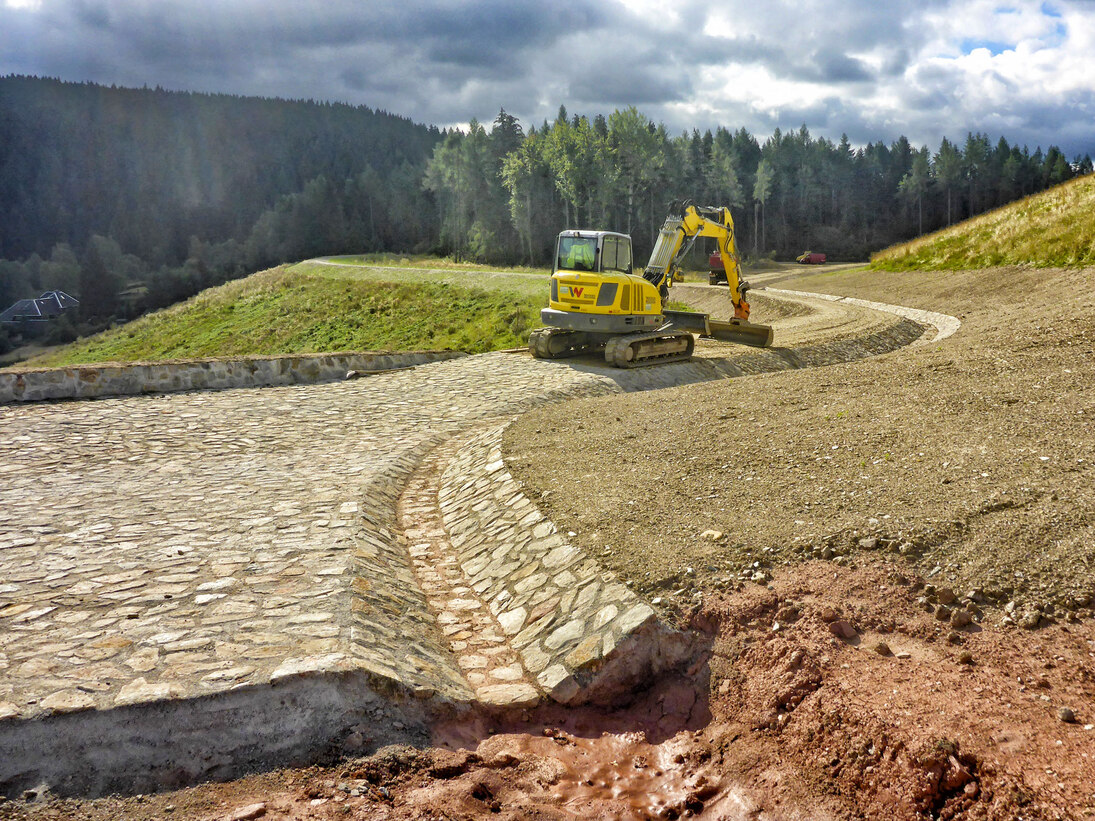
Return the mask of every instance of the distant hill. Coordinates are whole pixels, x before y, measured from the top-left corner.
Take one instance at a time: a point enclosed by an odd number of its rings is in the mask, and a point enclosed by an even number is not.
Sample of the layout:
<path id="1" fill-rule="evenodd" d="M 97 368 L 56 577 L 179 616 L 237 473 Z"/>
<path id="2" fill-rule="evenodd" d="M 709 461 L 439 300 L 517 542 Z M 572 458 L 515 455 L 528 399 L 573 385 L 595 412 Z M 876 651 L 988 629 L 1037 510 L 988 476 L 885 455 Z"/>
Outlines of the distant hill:
<path id="1" fill-rule="evenodd" d="M 872 267 L 887 270 L 942 270 L 973 269 L 1011 265 L 1026 265 L 1038 267 L 1095 266 L 1095 175 L 1088 174 L 950 227 L 889 248 L 871 256 Z"/>
<path id="2" fill-rule="evenodd" d="M 321 176 L 337 184 L 365 173 L 380 187 L 407 163 L 421 171 L 442 135 L 437 128 L 414 124 L 408 119 L 361 106 L 147 89 L 129 89 L 32 77 L 0 77 L 0 258 L 19 259 L 33 253 L 46 257 L 56 243 L 67 243 L 79 253 L 93 234 L 113 238 L 126 251 L 153 265 L 180 263 L 187 258 L 190 236 L 211 243 L 245 239 L 258 218 L 282 196 L 302 191 L 309 182 Z"/>

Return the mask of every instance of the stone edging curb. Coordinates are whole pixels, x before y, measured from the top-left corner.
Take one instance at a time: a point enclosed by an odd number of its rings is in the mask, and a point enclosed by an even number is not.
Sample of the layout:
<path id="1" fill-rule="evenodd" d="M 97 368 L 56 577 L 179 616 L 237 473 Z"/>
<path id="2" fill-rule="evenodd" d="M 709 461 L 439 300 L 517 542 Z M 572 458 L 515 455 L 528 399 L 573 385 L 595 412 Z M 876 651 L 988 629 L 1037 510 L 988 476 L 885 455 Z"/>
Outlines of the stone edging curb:
<path id="1" fill-rule="evenodd" d="M 501 453 L 501 438 L 508 424 L 487 428 L 464 439 L 442 475 L 439 496 L 444 524 L 469 585 L 483 598 L 539 688 L 560 704 L 612 703 L 660 673 L 678 665 L 692 653 L 690 636 L 662 625 L 651 607 L 578 546 L 571 545 L 528 499 L 505 466 Z"/>
<path id="2" fill-rule="evenodd" d="M 311 384 L 343 380 L 352 372 L 387 371 L 465 356 L 464 352 L 437 352 L 371 353 L 354 352 L 270 357 L 246 357 L 153 363 L 105 364 L 31 370 L 0 370 L 0 404 L 59 399 L 87 398 L 187 391 Z"/>
<path id="3" fill-rule="evenodd" d="M 847 297 L 811 292 L 771 288 L 764 288 L 767 293 L 820 299 L 832 302 L 843 302 L 870 309 L 890 313 L 936 329 L 936 335 L 931 339 L 921 338 L 911 344 L 927 344 L 940 341 L 954 334 L 961 327 L 961 322 L 958 318 L 940 313 Z"/>

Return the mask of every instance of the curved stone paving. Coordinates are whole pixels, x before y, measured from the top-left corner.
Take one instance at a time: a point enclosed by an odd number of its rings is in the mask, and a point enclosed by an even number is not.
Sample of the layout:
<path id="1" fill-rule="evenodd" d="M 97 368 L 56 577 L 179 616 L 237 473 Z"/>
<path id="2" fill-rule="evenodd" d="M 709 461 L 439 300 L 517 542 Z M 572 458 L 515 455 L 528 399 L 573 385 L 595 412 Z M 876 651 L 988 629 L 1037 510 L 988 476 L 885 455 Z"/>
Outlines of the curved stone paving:
<path id="1" fill-rule="evenodd" d="M 906 345 L 920 328 L 901 321 L 871 338 L 790 351 L 725 348 L 729 355 L 628 372 L 502 353 L 463 358 L 343 383 L 0 407 L 0 505 L 6 514 L 0 526 L 0 793 L 52 778 L 96 757 L 97 732 L 106 745 L 112 711 L 126 728 L 103 765 L 122 773 L 157 768 L 159 783 L 223 776 L 259 762 L 308 754 L 357 715 L 400 730 L 433 711 L 469 704 L 527 705 L 546 695 L 563 702 L 602 701 L 679 660 L 688 653 L 686 638 L 657 624 L 649 607 L 561 536 L 520 493 L 501 461 L 497 443 L 505 421 L 530 408 L 570 398 L 683 384 L 733 375 L 852 359 Z M 180 765 L 163 743 L 160 722 L 186 714 L 193 735 L 187 746 L 202 763 Z M 143 704 L 158 718 L 150 727 L 134 724 Z M 69 789 L 101 789 L 85 779 Z M 253 733 L 238 725 L 252 715 Z M 374 743 L 389 737 L 374 726 Z"/>

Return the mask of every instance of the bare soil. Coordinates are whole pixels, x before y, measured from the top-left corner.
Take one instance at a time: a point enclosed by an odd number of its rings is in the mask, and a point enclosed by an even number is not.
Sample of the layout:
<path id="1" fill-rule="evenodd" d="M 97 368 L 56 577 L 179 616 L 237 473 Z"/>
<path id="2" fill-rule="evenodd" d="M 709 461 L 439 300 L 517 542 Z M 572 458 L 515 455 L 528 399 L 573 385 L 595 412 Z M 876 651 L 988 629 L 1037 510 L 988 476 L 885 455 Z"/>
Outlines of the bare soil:
<path id="1" fill-rule="evenodd" d="M 507 459 L 529 494 L 558 525 L 682 625 L 706 635 L 710 650 L 695 666 L 614 713 L 549 710 L 503 719 L 489 716 L 437 729 L 430 749 L 392 748 L 371 756 L 156 795 L 77 801 L 45 799 L 0 803 L 0 818 L 545 819 L 610 818 L 817 819 L 1047 819 L 1095 817 L 1095 574 L 1095 489 L 1092 482 L 1095 351 L 1094 271 L 1003 270 L 966 273 L 817 273 L 778 284 L 945 312 L 961 317 L 964 327 L 951 339 L 847 365 L 570 403 L 523 416 L 506 434 Z M 781 345 L 796 331 L 778 326 L 806 316 L 792 309 L 773 319 Z"/>
<path id="2" fill-rule="evenodd" d="M 946 312 L 963 319 L 961 331 L 939 344 L 914 347 L 855 363 L 569 403 L 524 415 L 506 433 L 507 460 L 533 499 L 580 543 L 646 593 L 678 590 L 686 579 L 698 590 L 719 589 L 770 567 L 830 552 L 851 561 L 864 543 L 908 558 L 912 567 L 939 583 L 1023 610 L 1085 616 L 1095 590 L 1095 492 L 1093 483 L 1095 396 L 1095 295 L 1090 286 L 1092 271 L 999 270 L 978 273 L 920 274 L 860 273 L 812 276 L 792 286 Z M 777 345 L 784 344 L 776 318 Z"/>
<path id="3" fill-rule="evenodd" d="M 868 653 L 826 694 L 823 726 L 802 722 L 797 709 L 782 735 L 789 768 L 825 792 L 834 788 L 850 797 L 841 817 L 1083 817 L 1095 814 L 1092 725 L 1095 672 L 1091 620 L 1095 579 L 1094 395 L 1095 304 L 1090 271 L 1011 269 L 956 273 L 812 273 L 779 285 L 946 312 L 963 320 L 961 331 L 944 341 L 845 365 L 573 403 L 524 415 L 507 433 L 507 458 L 531 497 L 581 544 L 673 616 L 727 605 L 733 613 L 766 591 L 797 590 L 792 599 L 827 601 L 836 612 L 855 606 L 855 640 L 911 654 L 912 665 Z M 900 766 L 850 764 L 839 740 L 857 735 L 924 756 L 924 744 L 958 745 L 957 762 L 1000 779 L 990 798 L 980 787 L 967 803 L 923 797 L 916 772 Z M 775 695 L 747 684 L 772 659 L 753 645 L 727 668 L 731 714 Z M 897 573 L 915 586 L 887 584 L 885 596 L 840 590 L 848 574 Z M 849 766 L 871 777 L 847 780 Z M 910 605 L 924 612 L 911 622 Z"/>

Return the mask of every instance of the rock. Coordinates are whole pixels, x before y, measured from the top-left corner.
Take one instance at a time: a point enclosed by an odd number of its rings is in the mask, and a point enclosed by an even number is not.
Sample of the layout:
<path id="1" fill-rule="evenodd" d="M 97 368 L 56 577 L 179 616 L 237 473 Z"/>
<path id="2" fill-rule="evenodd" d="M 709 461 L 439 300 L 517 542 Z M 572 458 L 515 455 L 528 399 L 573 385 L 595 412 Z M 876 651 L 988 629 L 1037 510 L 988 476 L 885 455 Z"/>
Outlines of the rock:
<path id="1" fill-rule="evenodd" d="M 972 617 L 970 613 L 963 609 L 955 609 L 952 614 L 950 620 L 952 627 L 959 628 L 967 626 L 972 623 Z"/>
<path id="2" fill-rule="evenodd" d="M 1018 620 L 1019 625 L 1025 629 L 1032 630 L 1037 629 L 1042 619 L 1042 615 L 1035 611 L 1027 611 Z"/>
<path id="3" fill-rule="evenodd" d="M 850 622 L 843 620 L 839 620 L 829 623 L 829 629 L 832 634 L 837 637 L 845 640 L 849 640 L 857 636 L 857 632 Z"/>
<path id="4" fill-rule="evenodd" d="M 937 589 L 936 597 L 940 604 L 950 605 L 957 601 L 957 596 L 953 590 L 948 587 Z"/>
<path id="5" fill-rule="evenodd" d="M 48 696 L 41 701 L 41 707 L 50 713 L 69 713 L 87 710 L 94 708 L 96 703 L 94 698 L 86 693 L 75 691 L 59 691 Z"/>
<path id="6" fill-rule="evenodd" d="M 723 538 L 724 533 L 718 530 L 708 529 L 701 533 L 701 538 L 706 540 L 717 541 Z"/>
<path id="7" fill-rule="evenodd" d="M 1070 708 L 1066 706 L 1063 706 L 1058 709 L 1057 714 L 1059 720 L 1066 723 L 1076 723 L 1076 717 L 1074 711 Z"/>
<path id="8" fill-rule="evenodd" d="M 267 806 L 264 802 L 260 802 L 242 807 L 235 810 L 224 817 L 224 821 L 252 821 L 265 815 L 267 810 Z"/>
<path id="9" fill-rule="evenodd" d="M 832 622 L 837 620 L 840 616 L 839 612 L 833 608 L 829 607 L 824 607 L 821 612 L 820 617 L 823 622 Z"/>
<path id="10" fill-rule="evenodd" d="M 871 648 L 878 654 L 884 656 L 892 656 L 892 650 L 886 642 L 879 641 Z"/>
<path id="11" fill-rule="evenodd" d="M 941 604 L 935 609 L 935 618 L 940 621 L 946 621 L 950 619 L 952 612 L 950 608 L 945 605 Z"/>
<path id="12" fill-rule="evenodd" d="M 874 550 L 878 548 L 879 544 L 879 539 L 876 537 L 867 537 L 859 539 L 858 544 L 859 548 L 863 550 Z"/>
<path id="13" fill-rule="evenodd" d="M 968 650 L 964 650 L 959 654 L 958 659 L 959 663 L 963 664 L 970 665 L 974 664 L 974 659 L 972 653 Z"/>

